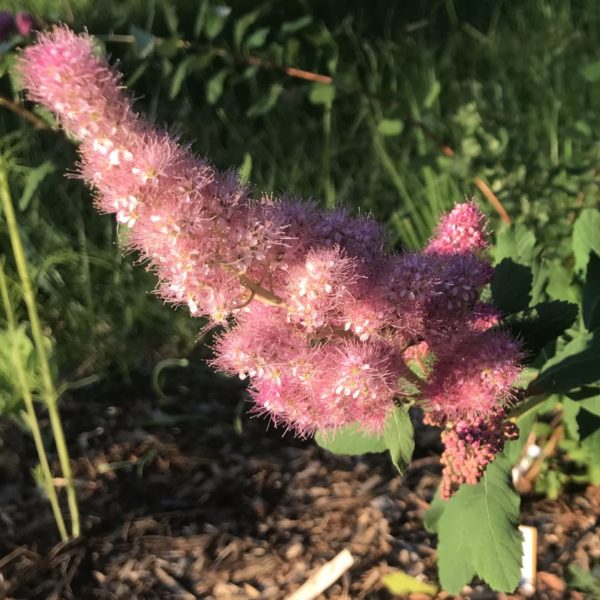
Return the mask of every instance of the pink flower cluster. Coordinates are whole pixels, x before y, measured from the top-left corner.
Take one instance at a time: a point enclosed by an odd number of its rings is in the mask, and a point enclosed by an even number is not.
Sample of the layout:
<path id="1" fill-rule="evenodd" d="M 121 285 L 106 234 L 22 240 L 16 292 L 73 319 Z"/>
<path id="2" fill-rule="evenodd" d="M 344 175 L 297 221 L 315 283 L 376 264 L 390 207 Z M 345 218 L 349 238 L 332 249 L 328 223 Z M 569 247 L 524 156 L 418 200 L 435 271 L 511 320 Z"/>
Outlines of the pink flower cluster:
<path id="1" fill-rule="evenodd" d="M 225 372 L 251 378 L 251 390 L 257 410 L 302 434 L 358 422 L 366 431 L 380 432 L 396 401 L 421 388 L 422 404 L 437 424 L 444 425 L 502 410 L 511 398 L 510 386 L 518 372 L 519 347 L 507 334 L 495 328 L 500 317 L 492 305 L 481 302 L 481 292 L 494 275 L 487 255 L 486 220 L 473 201 L 461 204 L 443 218 L 425 251 L 398 254 L 386 251 L 384 230 L 369 217 L 353 217 L 343 208 L 327 212 L 293 198 L 256 197 L 231 173 L 220 173 L 168 133 L 159 130 L 134 112 L 118 75 L 94 52 L 92 39 L 59 26 L 25 50 L 19 64 L 30 97 L 51 109 L 68 132 L 81 141 L 81 176 L 97 191 L 96 204 L 101 211 L 115 214 L 118 223 L 129 228 L 128 242 L 158 275 L 160 295 L 169 302 L 186 305 L 190 312 L 224 328 L 217 341 L 214 365 Z M 427 364 L 426 378 L 419 381 L 411 370 L 416 349 Z"/>

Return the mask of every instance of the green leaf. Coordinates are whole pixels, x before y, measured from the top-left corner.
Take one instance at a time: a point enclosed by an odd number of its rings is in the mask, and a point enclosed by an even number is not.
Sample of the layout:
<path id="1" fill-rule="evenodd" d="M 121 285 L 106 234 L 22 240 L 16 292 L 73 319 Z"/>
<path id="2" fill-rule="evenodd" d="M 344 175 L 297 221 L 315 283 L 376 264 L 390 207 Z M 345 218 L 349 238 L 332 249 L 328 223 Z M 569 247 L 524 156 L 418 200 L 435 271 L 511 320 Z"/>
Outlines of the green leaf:
<path id="1" fill-rule="evenodd" d="M 383 119 L 378 122 L 377 129 L 380 134 L 384 136 L 394 136 L 398 135 L 402 132 L 404 128 L 404 124 L 402 120 L 398 119 Z"/>
<path id="2" fill-rule="evenodd" d="M 252 32 L 248 37 L 244 45 L 247 50 L 263 47 L 270 32 L 270 28 L 264 27 L 265 28 L 260 28 Z"/>
<path id="3" fill-rule="evenodd" d="M 260 14 L 261 10 L 260 8 L 244 15 L 237 20 L 234 26 L 234 42 L 236 49 L 239 49 L 243 40 L 245 34 L 249 28 L 256 20 Z"/>
<path id="4" fill-rule="evenodd" d="M 428 595 L 433 597 L 437 594 L 438 590 L 436 586 L 424 583 L 402 571 L 395 571 L 395 572 L 387 574 L 382 577 L 382 582 L 389 592 L 394 595 L 407 595 L 413 593 L 418 593 Z"/>
<path id="5" fill-rule="evenodd" d="M 522 224 L 517 224 L 501 229 L 497 236 L 496 246 L 493 250 L 494 258 L 496 263 L 500 263 L 504 258 L 511 258 L 516 262 L 526 265 L 530 265 L 534 260 L 536 256 L 536 240 L 535 235 Z"/>
<path id="6" fill-rule="evenodd" d="M 575 440 L 579 441 L 580 437 L 579 428 L 577 418 L 580 408 L 580 403 L 569 399 L 568 397 L 562 397 L 562 407 L 563 411 L 562 416 L 562 421 L 567 431 L 569 437 Z"/>
<path id="7" fill-rule="evenodd" d="M 577 319 L 578 309 L 577 304 L 557 300 L 538 304 L 516 317 L 508 320 L 507 327 L 513 335 L 522 341 L 523 348 L 531 361 L 547 344 L 562 335 Z"/>
<path id="8" fill-rule="evenodd" d="M 583 290 L 582 312 L 584 323 L 588 330 L 591 331 L 600 326 L 600 256 L 594 252 L 590 252 L 585 283 Z"/>
<path id="9" fill-rule="evenodd" d="M 295 20 L 286 22 L 283 23 L 280 29 L 283 34 L 287 34 L 294 33 L 307 26 L 312 22 L 312 16 L 306 15 Z"/>
<path id="10" fill-rule="evenodd" d="M 522 539 L 518 527 L 520 498 L 509 485 L 510 464 L 503 455 L 499 455 L 493 463 L 489 465 L 481 481 L 476 485 L 463 485 L 447 503 L 439 519 L 438 528 L 438 563 L 440 578 L 443 588 L 453 594 L 458 594 L 475 576 L 479 576 L 496 591 L 512 592 L 518 585 L 521 568 Z"/>
<path id="11" fill-rule="evenodd" d="M 387 448 L 383 435 L 370 435 L 365 433 L 362 429 L 359 423 L 353 423 L 332 431 L 319 431 L 315 436 L 315 440 L 319 446 L 335 454 L 358 455 L 369 453 L 375 453 L 384 452 Z"/>
<path id="12" fill-rule="evenodd" d="M 160 3 L 160 4 L 168 30 L 172 36 L 177 36 L 179 23 L 179 19 L 177 13 L 176 6 L 169 2 L 164 1 Z"/>
<path id="13" fill-rule="evenodd" d="M 396 407 L 386 422 L 383 435 L 386 446 L 389 450 L 392 461 L 400 473 L 404 472 L 411 461 L 415 446 L 413 426 L 408 411 L 405 407 Z"/>
<path id="14" fill-rule="evenodd" d="M 576 402 L 580 407 L 593 414 L 600 417 L 600 395 L 595 396 Z"/>
<path id="15" fill-rule="evenodd" d="M 312 104 L 319 105 L 330 105 L 336 97 L 336 89 L 334 85 L 320 83 L 316 83 L 312 85 L 309 96 L 309 99 Z"/>
<path id="16" fill-rule="evenodd" d="M 26 382 L 29 388 L 33 390 L 39 387 L 39 365 L 33 345 L 23 326 L 19 326 L 13 333 L 7 330 L 0 330 L 0 416 L 15 416 L 22 406 L 22 390 L 19 382 L 15 376 L 15 360 L 19 360 L 24 370 Z M 48 350 L 52 350 L 50 340 L 44 336 L 44 344 Z"/>
<path id="17" fill-rule="evenodd" d="M 243 163 L 238 170 L 238 175 L 242 183 L 247 183 L 250 178 L 252 170 L 252 155 L 247 152 L 244 155 Z"/>
<path id="18" fill-rule="evenodd" d="M 171 82 L 169 90 L 169 99 L 172 100 L 178 95 L 181 89 L 183 83 L 187 75 L 188 71 L 188 67 L 190 63 L 190 56 L 180 62 L 174 72 Z"/>
<path id="19" fill-rule="evenodd" d="M 18 202 L 19 210 L 23 211 L 26 210 L 34 194 L 46 176 L 55 171 L 56 167 L 51 161 L 44 161 L 43 163 L 29 171 L 26 178 L 23 192 Z"/>
<path id="20" fill-rule="evenodd" d="M 208 7 L 208 0 L 202 0 L 198 5 L 198 9 L 194 23 L 193 32 L 194 38 L 198 38 L 204 27 L 205 20 Z"/>
<path id="21" fill-rule="evenodd" d="M 143 59 L 149 56 L 153 51 L 156 45 L 156 39 L 154 35 L 134 25 L 131 25 L 130 32 L 134 39 L 133 47 L 137 57 Z"/>
<path id="22" fill-rule="evenodd" d="M 559 392 L 563 393 L 600 380 L 600 371 L 598 367 L 600 363 L 600 331 L 578 335 L 545 364 L 539 376 L 534 380 L 535 385 L 547 392 Z"/>
<path id="23" fill-rule="evenodd" d="M 426 530 L 430 533 L 437 533 L 438 531 L 439 521 L 447 503 L 440 498 L 437 491 L 428 509 L 425 514 L 423 522 Z"/>
<path id="24" fill-rule="evenodd" d="M 214 105 L 222 95 L 225 81 L 229 73 L 229 69 L 222 69 L 207 82 L 206 93 L 207 101 L 210 105 Z"/>
<path id="25" fill-rule="evenodd" d="M 507 442 L 504 447 L 503 454 L 511 465 L 517 464 L 536 419 L 535 411 L 530 412 L 525 414 L 518 419 L 517 423 L 519 430 L 519 435 L 518 439 Z"/>
<path id="26" fill-rule="evenodd" d="M 584 209 L 574 224 L 572 242 L 573 250 L 575 257 L 575 271 L 583 272 L 587 265 L 590 252 L 593 251 L 600 256 L 600 212 L 596 209 Z"/>
<path id="27" fill-rule="evenodd" d="M 580 68 L 580 72 L 584 79 L 589 82 L 593 83 L 600 80 L 600 61 L 595 61 L 585 65 Z"/>
<path id="28" fill-rule="evenodd" d="M 572 564 L 568 566 L 569 578 L 569 586 L 575 589 L 596 594 L 596 597 L 600 597 L 600 577 L 594 577 L 589 571 L 585 571 L 583 568 L 576 564 Z"/>
<path id="29" fill-rule="evenodd" d="M 576 418 L 579 430 L 579 438 L 583 447 L 587 449 L 593 462 L 600 462 L 600 416 L 597 415 L 585 409 L 580 409 L 577 414 Z"/>
<path id="30" fill-rule="evenodd" d="M 441 84 L 436 78 L 433 82 L 423 103 L 424 108 L 429 109 L 434 105 L 438 98 L 440 94 L 441 90 Z"/>
<path id="31" fill-rule="evenodd" d="M 222 31 L 231 12 L 231 8 L 224 5 L 210 5 L 209 3 L 203 15 L 203 26 L 204 32 L 209 39 L 212 40 Z"/>
<path id="32" fill-rule="evenodd" d="M 493 281 L 491 287 L 494 304 L 505 314 L 510 314 L 515 313 L 528 307 L 531 299 L 531 292 L 533 281 L 533 276 L 531 268 L 517 263 L 512 258 L 504 258 L 496 267 Z"/>
<path id="33" fill-rule="evenodd" d="M 270 88 L 268 94 L 259 99 L 259 101 L 249 108 L 246 114 L 246 116 L 251 118 L 263 115 L 272 109 L 275 105 L 284 88 L 282 84 L 273 84 Z"/>
<path id="34" fill-rule="evenodd" d="M 552 300 L 559 300 L 572 301 L 574 300 L 571 288 L 572 278 L 571 272 L 559 261 L 553 261 L 547 264 L 549 276 L 546 291 Z"/>

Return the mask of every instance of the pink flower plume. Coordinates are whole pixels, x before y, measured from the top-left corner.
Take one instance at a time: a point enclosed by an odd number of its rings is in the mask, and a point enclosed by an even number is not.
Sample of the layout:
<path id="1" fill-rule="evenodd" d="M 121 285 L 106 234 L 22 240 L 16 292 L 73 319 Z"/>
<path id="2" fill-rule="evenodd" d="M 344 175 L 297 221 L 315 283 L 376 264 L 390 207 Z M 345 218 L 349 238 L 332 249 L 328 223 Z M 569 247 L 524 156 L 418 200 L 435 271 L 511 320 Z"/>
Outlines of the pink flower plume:
<path id="1" fill-rule="evenodd" d="M 449 495 L 457 484 L 476 481 L 507 435 L 502 421 L 522 357 L 517 342 L 498 329 L 499 313 L 480 298 L 494 271 L 487 256 L 487 222 L 473 201 L 460 204 L 442 218 L 425 251 L 397 254 L 387 251 L 384 229 L 368 216 L 353 217 L 343 208 L 327 211 L 293 198 L 258 197 L 231 172 L 220 172 L 194 154 L 177 137 L 156 127 L 135 111 L 118 75 L 97 52 L 92 38 L 61 26 L 38 36 L 37 43 L 24 50 L 18 64 L 30 98 L 47 106 L 71 135 L 80 140 L 80 175 L 95 191 L 99 211 L 114 214 L 119 226 L 129 228 L 128 245 L 157 276 L 160 296 L 223 328 L 216 342 L 214 367 L 249 380 L 255 410 L 303 435 L 356 422 L 366 431 L 381 432 L 398 396 L 407 395 L 406 381 L 421 392 L 428 421 L 447 427 L 444 488 Z M 408 376 L 405 361 L 422 367 L 423 381 Z"/>

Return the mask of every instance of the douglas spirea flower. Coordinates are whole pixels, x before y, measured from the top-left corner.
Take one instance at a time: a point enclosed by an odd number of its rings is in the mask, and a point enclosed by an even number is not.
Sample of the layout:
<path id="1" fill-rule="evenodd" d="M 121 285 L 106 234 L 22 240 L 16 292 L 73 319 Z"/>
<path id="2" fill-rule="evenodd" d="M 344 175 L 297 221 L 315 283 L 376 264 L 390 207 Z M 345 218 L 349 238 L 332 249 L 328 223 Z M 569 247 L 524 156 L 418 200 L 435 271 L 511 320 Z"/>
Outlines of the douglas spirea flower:
<path id="1" fill-rule="evenodd" d="M 444 428 L 443 493 L 447 498 L 461 483 L 475 483 L 515 428 L 506 424 L 506 412 L 515 398 L 512 389 L 522 356 L 518 343 L 499 327 L 500 315 L 492 305 L 481 300 L 482 292 L 494 275 L 488 255 L 487 220 L 474 202 L 459 203 L 440 223 L 423 252 L 388 252 L 384 229 L 368 216 L 354 217 L 342 207 L 326 212 L 315 204 L 290 197 L 258 196 L 231 172 L 220 173 L 208 162 L 195 156 L 176 136 L 153 125 L 134 110 L 117 74 L 97 52 L 92 38 L 59 26 L 38 36 L 37 43 L 25 49 L 18 64 L 30 98 L 50 108 L 66 131 L 80 142 L 80 175 L 95 191 L 98 210 L 114 215 L 119 226 L 128 228 L 127 243 L 157 275 L 159 296 L 220 328 L 215 345 L 214 367 L 248 380 L 255 412 L 267 414 L 274 422 L 304 435 L 357 423 L 365 432 L 381 433 L 396 404 L 407 399 L 421 404 L 430 423 Z"/>
<path id="2" fill-rule="evenodd" d="M 440 495 L 442 499 L 448 499 L 463 484 L 475 484 L 479 481 L 487 466 L 504 447 L 506 441 L 516 439 L 518 435 L 518 429 L 515 424 L 505 420 L 506 416 L 505 410 L 496 408 L 487 414 L 478 416 L 470 415 L 448 425 L 441 435 L 445 448 L 441 460 L 443 467 L 442 481 L 440 485 Z"/>

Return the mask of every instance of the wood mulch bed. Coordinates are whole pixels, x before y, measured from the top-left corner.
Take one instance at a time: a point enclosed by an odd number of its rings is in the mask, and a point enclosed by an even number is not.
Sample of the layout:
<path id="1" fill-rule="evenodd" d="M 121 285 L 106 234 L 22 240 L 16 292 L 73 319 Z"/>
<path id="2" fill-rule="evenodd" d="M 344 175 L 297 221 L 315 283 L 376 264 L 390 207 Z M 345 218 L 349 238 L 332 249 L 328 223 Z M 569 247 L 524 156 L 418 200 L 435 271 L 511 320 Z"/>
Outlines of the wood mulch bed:
<path id="1" fill-rule="evenodd" d="M 269 428 L 265 420 L 248 418 L 242 386 L 201 369 L 179 375 L 174 397 L 158 399 L 149 389 L 132 393 L 110 389 L 81 390 L 63 400 L 62 413 L 71 447 L 83 519 L 83 537 L 60 544 L 48 505 L 32 481 L 30 469 L 36 464 L 29 439 L 9 422 L 0 423 L 0 598 L 19 600 L 156 599 L 282 599 L 299 587 L 316 569 L 345 548 L 356 558 L 353 566 L 319 598 L 358 600 L 392 598 L 381 585 L 381 576 L 397 568 L 435 584 L 435 537 L 424 531 L 422 520 L 440 477 L 436 442 L 429 440 L 403 479 L 397 476 L 384 455 L 352 458 L 332 456 L 313 444 Z M 539 573 L 537 598 L 585 598 L 585 594 L 565 588 L 568 566 L 575 563 L 586 569 L 600 558 L 600 488 L 588 487 L 553 501 L 530 497 L 523 498 L 523 522 L 539 528 Z M 504 598 L 476 584 L 464 597 L 475 598 Z"/>

